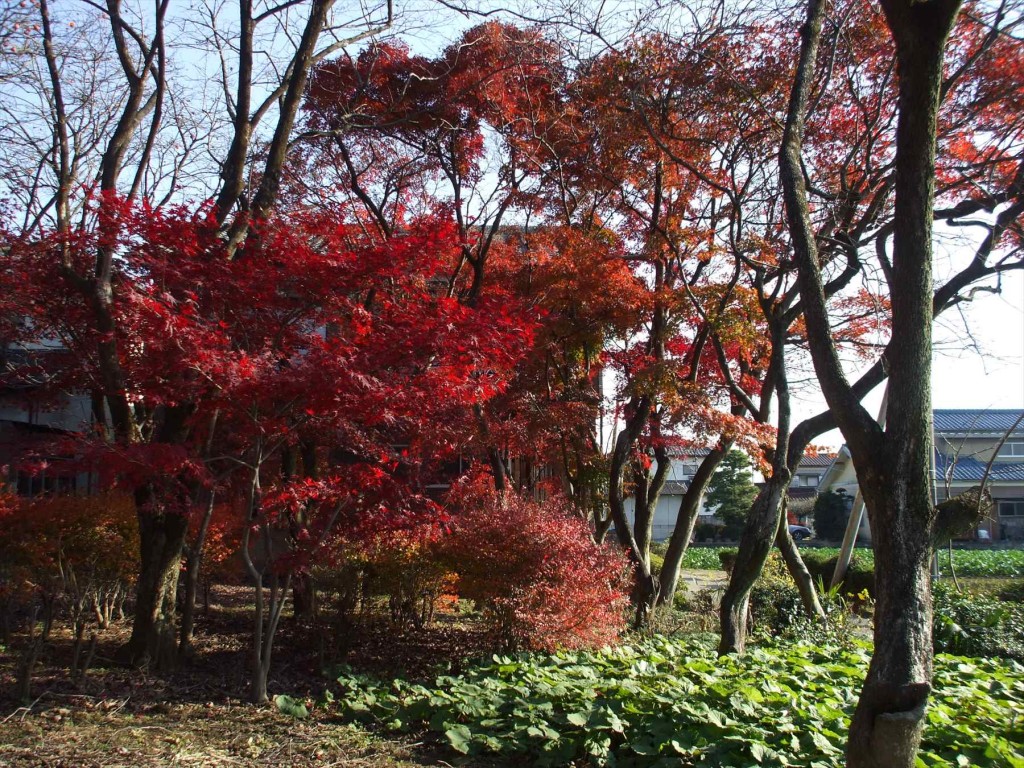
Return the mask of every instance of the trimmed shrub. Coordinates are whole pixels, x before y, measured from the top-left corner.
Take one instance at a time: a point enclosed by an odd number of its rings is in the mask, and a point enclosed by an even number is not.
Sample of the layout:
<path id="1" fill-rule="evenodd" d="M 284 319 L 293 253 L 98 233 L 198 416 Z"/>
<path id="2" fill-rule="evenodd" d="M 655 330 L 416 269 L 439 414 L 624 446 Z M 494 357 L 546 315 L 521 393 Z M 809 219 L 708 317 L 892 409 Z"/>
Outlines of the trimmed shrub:
<path id="1" fill-rule="evenodd" d="M 841 592 L 845 595 L 858 595 L 864 592 L 873 597 L 875 590 L 875 578 L 872 566 L 858 558 L 855 554 L 847 570 L 841 586 Z M 826 587 L 830 585 L 839 557 L 835 555 L 829 556 L 825 553 L 805 549 L 800 552 L 804 562 L 815 581 L 823 583 Z"/>
<path id="2" fill-rule="evenodd" d="M 722 549 L 718 551 L 718 558 L 720 562 L 722 570 L 731 576 L 733 568 L 736 562 L 738 550 L 730 548 L 731 549 Z"/>
<path id="3" fill-rule="evenodd" d="M 392 533 L 385 537 L 377 537 L 366 549 L 366 590 L 371 596 L 387 597 L 390 618 L 396 625 L 420 628 L 432 621 L 437 601 L 443 594 L 454 592 L 455 577 L 445 562 L 436 553 L 437 542 L 419 531 Z"/>
<path id="4" fill-rule="evenodd" d="M 663 569 L 665 560 L 663 555 L 653 551 L 650 554 L 650 565 L 653 574 L 660 574 L 661 570 Z"/>
<path id="5" fill-rule="evenodd" d="M 329 564 L 323 564 L 314 569 L 314 577 L 318 587 L 322 589 L 335 611 L 335 631 L 342 634 L 355 619 L 357 611 L 385 601 L 389 618 L 394 625 L 401 628 L 421 628 L 432 621 L 439 599 L 456 592 L 456 579 L 444 555 L 441 529 L 431 521 L 407 529 L 381 531 L 365 539 L 353 538 L 340 543 L 332 554 Z"/>
<path id="6" fill-rule="evenodd" d="M 1018 603 L 1006 602 L 969 592 L 959 593 L 949 584 L 940 582 L 933 585 L 933 642 L 936 651 L 982 657 L 1002 657 L 1024 662 L 1024 607 Z"/>
<path id="7" fill-rule="evenodd" d="M 815 501 L 813 514 L 815 535 L 820 539 L 828 541 L 838 541 L 842 539 L 844 534 L 850 509 L 853 501 L 847 492 L 841 490 L 829 490 L 819 495 Z"/>
<path id="8" fill-rule="evenodd" d="M 751 591 L 750 598 L 750 610 L 756 628 L 774 634 L 778 634 L 795 623 L 803 614 L 801 598 L 789 574 L 781 554 L 776 550 L 772 550 L 769 554 L 761 574 Z"/>
<path id="9" fill-rule="evenodd" d="M 1011 580 L 1002 585 L 998 595 L 999 599 L 1004 601 L 1011 602 L 1024 603 L 1024 581 L 1020 580 Z"/>

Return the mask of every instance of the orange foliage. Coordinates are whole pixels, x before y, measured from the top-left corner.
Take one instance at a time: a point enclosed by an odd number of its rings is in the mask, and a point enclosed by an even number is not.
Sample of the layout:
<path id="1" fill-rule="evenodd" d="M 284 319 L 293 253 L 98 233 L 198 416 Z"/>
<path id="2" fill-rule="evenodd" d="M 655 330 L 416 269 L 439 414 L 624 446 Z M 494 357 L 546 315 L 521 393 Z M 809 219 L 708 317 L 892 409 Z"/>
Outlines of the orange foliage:
<path id="1" fill-rule="evenodd" d="M 138 566 L 138 539 L 135 507 L 132 498 L 118 492 L 89 496 L 50 496 L 33 499 L 5 496 L 0 501 L 0 528 L 4 533 L 0 544 L 0 591 L 15 599 L 21 599 L 40 591 L 52 595 L 74 586 L 80 590 L 129 583 Z"/>

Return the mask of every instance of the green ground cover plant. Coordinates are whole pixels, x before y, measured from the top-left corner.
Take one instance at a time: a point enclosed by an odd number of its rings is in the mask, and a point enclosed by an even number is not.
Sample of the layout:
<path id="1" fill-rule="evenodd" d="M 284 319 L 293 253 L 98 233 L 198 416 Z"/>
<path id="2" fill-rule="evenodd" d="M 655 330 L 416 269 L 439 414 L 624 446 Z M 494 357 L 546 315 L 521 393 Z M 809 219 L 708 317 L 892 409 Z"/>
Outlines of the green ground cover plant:
<path id="1" fill-rule="evenodd" d="M 687 550 L 682 567 L 688 569 L 711 570 L 719 570 L 721 566 L 717 552 L 725 547 L 691 547 Z"/>
<path id="2" fill-rule="evenodd" d="M 1024 577 L 1024 549 L 1012 550 L 954 550 L 953 563 L 958 575 L 969 577 Z M 939 558 L 940 565 L 945 572 L 948 559 L 946 555 L 940 553 Z"/>
<path id="3" fill-rule="evenodd" d="M 826 768 L 842 765 L 845 735 L 870 653 L 866 644 L 761 646 L 742 657 L 717 658 L 712 639 L 693 636 L 678 640 L 657 636 L 634 644 L 587 653 L 567 652 L 551 655 L 498 656 L 457 676 L 439 676 L 432 685 L 377 681 L 343 670 L 336 676 L 342 691 L 334 703 L 347 719 L 378 722 L 390 731 L 429 730 L 458 754 L 489 754 L 521 764 L 562 765 L 581 759 L 600 766 L 800 766 Z M 1024 765 L 1024 669 L 1016 662 L 940 655 L 936 660 L 935 689 L 918 764 L 923 767 L 980 765 L 1013 768 Z"/>

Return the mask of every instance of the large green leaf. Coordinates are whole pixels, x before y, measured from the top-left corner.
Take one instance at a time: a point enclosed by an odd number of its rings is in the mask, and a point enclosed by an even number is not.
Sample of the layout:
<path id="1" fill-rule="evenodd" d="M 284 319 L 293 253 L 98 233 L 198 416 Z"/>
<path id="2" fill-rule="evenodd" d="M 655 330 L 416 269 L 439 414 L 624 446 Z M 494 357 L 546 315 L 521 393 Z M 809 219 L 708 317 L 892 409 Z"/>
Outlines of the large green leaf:
<path id="1" fill-rule="evenodd" d="M 279 711 L 286 715 L 297 718 L 304 718 L 308 717 L 308 710 L 302 701 L 286 695 L 281 694 L 274 697 L 274 702 Z"/>
<path id="2" fill-rule="evenodd" d="M 463 754 L 469 754 L 472 742 L 472 733 L 469 728 L 464 725 L 454 725 L 446 730 L 444 734 L 450 745 L 456 751 Z"/>

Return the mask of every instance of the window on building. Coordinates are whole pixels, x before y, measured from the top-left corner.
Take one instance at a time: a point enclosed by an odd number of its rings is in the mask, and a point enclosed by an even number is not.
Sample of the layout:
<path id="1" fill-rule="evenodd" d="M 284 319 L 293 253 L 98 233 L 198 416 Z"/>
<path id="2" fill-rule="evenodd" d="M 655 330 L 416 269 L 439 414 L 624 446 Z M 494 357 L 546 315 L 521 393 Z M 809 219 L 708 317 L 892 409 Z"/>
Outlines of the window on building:
<path id="1" fill-rule="evenodd" d="M 77 489 L 77 476 L 69 473 L 59 473 L 48 471 L 32 474 L 22 471 L 18 471 L 16 479 L 16 490 L 18 495 L 30 498 L 45 495 L 70 495 L 75 493 Z"/>
<path id="2" fill-rule="evenodd" d="M 998 452 L 998 457 L 1009 458 L 1024 458 L 1024 442 L 1005 442 Z"/>
<path id="3" fill-rule="evenodd" d="M 1015 517 L 1024 518 L 1024 499 L 1016 499 L 1012 500 L 998 500 L 998 512 L 1000 517 Z"/>

